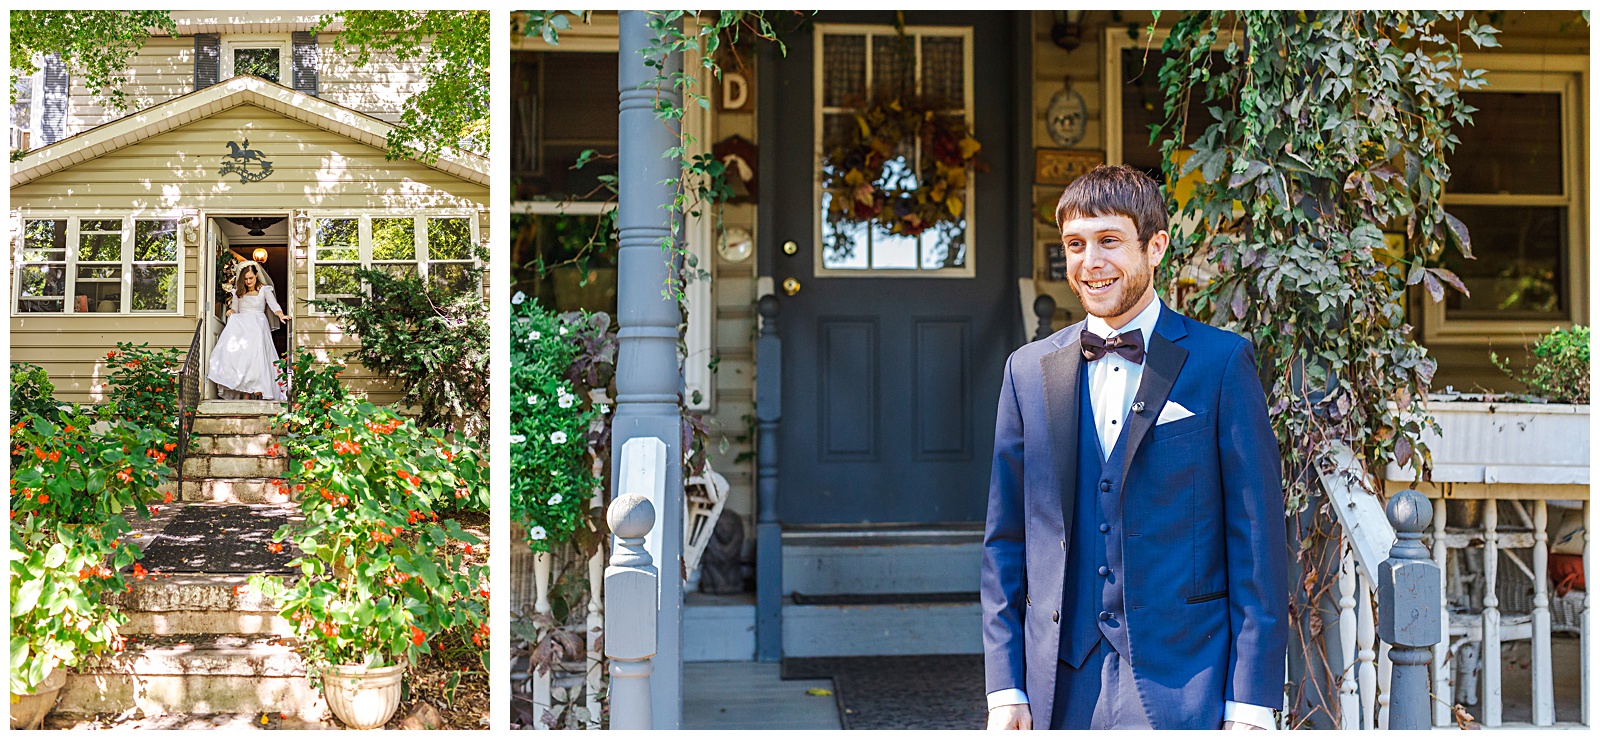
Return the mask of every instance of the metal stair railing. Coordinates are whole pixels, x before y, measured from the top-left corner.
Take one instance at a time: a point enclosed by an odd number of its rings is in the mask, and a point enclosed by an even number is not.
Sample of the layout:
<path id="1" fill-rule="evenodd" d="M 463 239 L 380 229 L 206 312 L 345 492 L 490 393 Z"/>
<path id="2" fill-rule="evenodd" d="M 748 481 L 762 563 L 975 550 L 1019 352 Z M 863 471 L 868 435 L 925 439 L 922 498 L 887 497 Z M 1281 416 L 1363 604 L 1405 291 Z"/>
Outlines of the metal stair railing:
<path id="1" fill-rule="evenodd" d="M 202 383 L 201 370 L 199 366 L 200 343 L 205 327 L 205 321 L 202 317 L 197 323 L 188 352 L 178 375 L 178 407 L 179 417 L 177 446 L 174 457 L 174 467 L 177 473 L 178 486 L 181 495 L 184 478 L 184 463 L 188 450 L 194 418 L 200 401 L 200 390 Z"/>

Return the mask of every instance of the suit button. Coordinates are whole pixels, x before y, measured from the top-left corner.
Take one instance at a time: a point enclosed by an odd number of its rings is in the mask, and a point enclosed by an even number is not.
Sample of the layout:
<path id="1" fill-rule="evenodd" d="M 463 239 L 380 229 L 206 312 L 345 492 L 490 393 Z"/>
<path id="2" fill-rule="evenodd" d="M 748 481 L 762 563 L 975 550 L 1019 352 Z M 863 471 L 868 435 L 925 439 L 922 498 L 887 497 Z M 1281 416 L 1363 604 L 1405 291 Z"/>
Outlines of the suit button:
<path id="1" fill-rule="evenodd" d="M 1100 490 L 1103 492 L 1109 492 L 1111 489 L 1111 485 L 1109 481 L 1102 481 L 1100 485 Z"/>
<path id="2" fill-rule="evenodd" d="M 1099 619 L 1102 621 L 1110 621 L 1112 618 L 1112 613 L 1108 611 L 1102 611 L 1099 615 Z"/>
<path id="3" fill-rule="evenodd" d="M 1100 566 L 1098 569 L 1098 574 L 1101 576 L 1109 576 L 1110 572 L 1109 567 L 1105 566 Z"/>
<path id="4" fill-rule="evenodd" d="M 1052 611 L 1052 621 L 1058 623 L 1059 623 L 1059 611 Z"/>
<path id="5" fill-rule="evenodd" d="M 1025 601 L 1028 606 L 1031 606 L 1031 595 L 1026 595 L 1025 597 Z"/>
<path id="6" fill-rule="evenodd" d="M 1105 533 L 1109 532 L 1110 525 L 1106 523 L 1101 523 L 1099 526 L 1099 530 L 1101 533 Z"/>

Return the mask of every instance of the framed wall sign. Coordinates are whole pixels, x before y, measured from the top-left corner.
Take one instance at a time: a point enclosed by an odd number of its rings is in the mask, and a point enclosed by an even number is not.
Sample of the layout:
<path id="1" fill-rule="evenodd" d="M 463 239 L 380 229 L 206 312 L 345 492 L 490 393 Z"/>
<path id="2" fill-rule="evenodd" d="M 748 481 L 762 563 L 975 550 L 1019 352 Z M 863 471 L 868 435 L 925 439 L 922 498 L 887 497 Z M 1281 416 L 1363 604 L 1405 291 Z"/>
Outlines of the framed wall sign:
<path id="1" fill-rule="evenodd" d="M 1036 152 L 1036 164 L 1035 183 L 1043 185 L 1067 185 L 1096 166 L 1105 163 L 1104 151 L 1098 150 L 1079 150 L 1038 148 Z"/>

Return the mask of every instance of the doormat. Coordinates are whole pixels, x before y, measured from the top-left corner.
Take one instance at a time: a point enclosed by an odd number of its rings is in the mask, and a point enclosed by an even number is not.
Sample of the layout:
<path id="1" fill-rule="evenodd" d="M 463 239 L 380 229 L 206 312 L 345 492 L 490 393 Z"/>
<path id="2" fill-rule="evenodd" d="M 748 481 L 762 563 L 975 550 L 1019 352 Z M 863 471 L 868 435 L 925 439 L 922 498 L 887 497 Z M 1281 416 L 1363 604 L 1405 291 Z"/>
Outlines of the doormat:
<path id="1" fill-rule="evenodd" d="M 299 554 L 292 543 L 284 542 L 281 553 L 268 550 L 274 533 L 289 520 L 293 508 L 261 507 L 245 505 L 222 506 L 189 506 L 177 514 L 143 551 L 143 557 L 138 561 L 145 569 L 165 573 L 233 573 L 240 574 L 297 572 L 287 564 Z"/>
<path id="2" fill-rule="evenodd" d="M 900 604 L 953 604 L 976 603 L 980 602 L 980 594 L 976 592 L 921 593 L 839 594 L 804 594 L 796 592 L 791 594 L 792 602 L 797 605 L 843 606 Z"/>
<path id="3" fill-rule="evenodd" d="M 857 730 L 886 729 L 916 730 L 983 729 L 988 718 L 983 657 L 980 653 L 963 655 L 931 655 L 807 658 L 783 658 L 780 677 L 787 680 L 832 678 L 843 728 Z"/>

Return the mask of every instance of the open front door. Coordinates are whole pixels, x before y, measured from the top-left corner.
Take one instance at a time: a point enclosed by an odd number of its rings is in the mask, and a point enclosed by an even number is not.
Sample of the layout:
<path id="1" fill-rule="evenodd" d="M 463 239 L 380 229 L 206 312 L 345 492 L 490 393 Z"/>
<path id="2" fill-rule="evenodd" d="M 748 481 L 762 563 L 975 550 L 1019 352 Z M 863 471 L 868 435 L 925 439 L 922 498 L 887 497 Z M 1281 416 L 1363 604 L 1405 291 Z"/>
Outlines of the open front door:
<path id="1" fill-rule="evenodd" d="M 201 360 L 202 374 L 209 366 L 210 355 L 223 328 L 226 303 L 218 299 L 218 286 L 221 276 L 217 274 L 218 256 L 228 250 L 227 237 L 218 226 L 214 218 L 206 218 L 205 249 L 199 257 L 202 261 L 200 272 L 205 277 L 200 286 L 202 313 L 206 324 L 201 345 Z M 207 378 L 202 383 L 202 399 L 213 399 L 217 398 L 217 387 Z"/>

